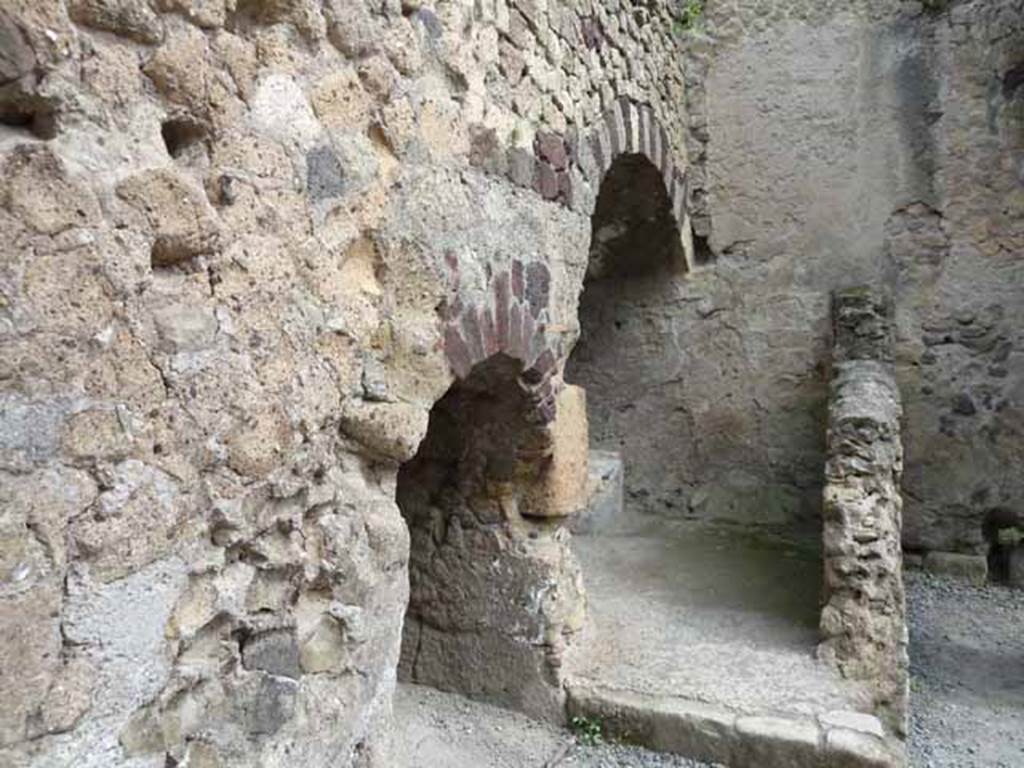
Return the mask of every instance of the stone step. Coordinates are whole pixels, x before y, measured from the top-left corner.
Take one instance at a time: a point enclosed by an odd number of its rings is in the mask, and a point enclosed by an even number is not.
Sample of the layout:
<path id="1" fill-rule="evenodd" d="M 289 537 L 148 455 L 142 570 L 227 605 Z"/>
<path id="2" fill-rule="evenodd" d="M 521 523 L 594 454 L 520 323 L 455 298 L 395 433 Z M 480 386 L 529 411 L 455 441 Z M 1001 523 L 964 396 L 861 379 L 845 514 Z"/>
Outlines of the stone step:
<path id="1" fill-rule="evenodd" d="M 600 723 L 607 736 L 652 749 L 736 768 L 900 768 L 907 764 L 902 744 L 884 736 L 881 722 L 873 716 L 855 712 L 833 712 L 802 718 L 739 714 L 718 706 L 675 697 L 616 690 L 587 682 L 575 681 L 567 684 L 569 717 L 584 717 Z"/>
<path id="2" fill-rule="evenodd" d="M 603 532 L 622 523 L 624 516 L 623 493 L 623 462 L 620 452 L 591 449 L 588 458 L 588 474 L 586 496 L 587 500 L 584 506 L 571 522 L 571 532 L 578 534 L 589 534 Z"/>

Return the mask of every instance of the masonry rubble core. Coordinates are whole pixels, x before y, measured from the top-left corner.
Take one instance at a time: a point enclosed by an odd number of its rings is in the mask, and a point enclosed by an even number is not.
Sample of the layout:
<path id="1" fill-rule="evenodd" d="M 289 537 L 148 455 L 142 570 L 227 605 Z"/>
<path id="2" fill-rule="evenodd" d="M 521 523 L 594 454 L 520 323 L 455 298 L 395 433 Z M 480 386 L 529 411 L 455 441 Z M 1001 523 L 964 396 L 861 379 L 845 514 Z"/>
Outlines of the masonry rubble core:
<path id="1" fill-rule="evenodd" d="M 566 656 L 585 636 L 587 575 L 572 550 L 573 532 L 608 523 L 623 507 L 648 518 L 812 533 L 823 546 L 826 596 L 818 655 L 836 674 L 873 690 L 872 713 L 817 714 L 795 727 L 751 712 L 726 717 L 734 764 L 897 763 L 906 707 L 906 646 L 900 545 L 929 570 L 1023 583 L 1024 472 L 1024 382 L 1024 1 L 907 2 L 903 0 L 706 0 L 701 34 L 681 29 L 678 3 L 619 0 L 0 0 L 0 530 L 0 764 L 14 766 L 388 766 L 398 675 L 560 720 L 585 698 L 630 720 L 643 708 L 622 691 L 566 690 Z M 833 358 L 831 293 L 857 285 L 847 304 L 892 312 L 883 350 L 862 357 L 847 346 L 876 326 L 838 322 Z M 709 717 L 664 701 L 647 720 L 656 747 L 675 749 Z M 662 263 L 653 293 L 632 283 L 616 294 L 613 250 Z M 604 358 L 591 342 L 603 334 L 626 342 Z"/>

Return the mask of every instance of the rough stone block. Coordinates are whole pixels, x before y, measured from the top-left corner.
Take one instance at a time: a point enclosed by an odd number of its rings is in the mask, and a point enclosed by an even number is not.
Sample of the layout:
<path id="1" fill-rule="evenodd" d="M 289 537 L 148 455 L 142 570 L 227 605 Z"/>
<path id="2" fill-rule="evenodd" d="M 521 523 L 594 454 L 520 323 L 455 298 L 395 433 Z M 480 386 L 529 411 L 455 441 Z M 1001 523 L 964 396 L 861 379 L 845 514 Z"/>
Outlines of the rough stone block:
<path id="1" fill-rule="evenodd" d="M 99 205 L 86 186 L 69 174 L 63 163 L 48 147 L 21 145 L 4 161 L 2 170 L 6 191 L 6 205 L 30 227 L 38 232 L 52 235 L 74 226 L 92 226 L 100 220 Z"/>
<path id="2" fill-rule="evenodd" d="M 844 728 L 874 735 L 880 738 L 884 736 L 883 726 L 878 718 L 872 715 L 860 712 L 848 711 L 832 711 L 819 716 L 819 723 L 825 728 Z"/>
<path id="3" fill-rule="evenodd" d="M 14 19 L 7 14 L 1 14 L 0 19 L 0 82 L 7 83 L 14 82 L 24 75 L 29 74 L 36 63 L 36 56 L 30 44 Z"/>
<path id="4" fill-rule="evenodd" d="M 349 401 L 342 407 L 341 424 L 343 432 L 358 441 L 374 454 L 398 462 L 406 461 L 413 456 L 427 428 L 428 413 L 424 407 L 409 403 L 372 403 L 361 401 Z"/>
<path id="5" fill-rule="evenodd" d="M 830 768 L 898 768 L 905 765 L 905 759 L 900 750 L 877 736 L 860 731 L 843 728 L 833 728 L 827 732 L 825 742 L 825 764 Z"/>
<path id="6" fill-rule="evenodd" d="M 83 25 L 110 32 L 145 43 L 158 43 L 163 37 L 163 29 L 160 19 L 147 4 L 131 0 L 71 0 L 69 14 L 73 20 Z"/>
<path id="7" fill-rule="evenodd" d="M 546 265 L 540 262 L 531 262 L 526 269 L 526 279 L 525 294 L 532 316 L 536 318 L 549 303 L 551 283 L 550 273 Z"/>
<path id="8" fill-rule="evenodd" d="M 218 247 L 219 233 L 214 214 L 203 192 L 184 177 L 169 169 L 158 169 L 143 172 L 125 179 L 117 188 L 118 196 L 145 216 L 156 235 L 152 249 L 151 262 L 154 267 L 163 267 L 181 264 L 198 255 L 212 252 Z"/>
<path id="9" fill-rule="evenodd" d="M 535 161 L 533 156 L 527 151 L 521 148 L 516 147 L 508 150 L 507 166 L 509 179 L 518 186 L 523 187 L 529 187 L 533 184 L 534 168 Z"/>
<path id="10" fill-rule="evenodd" d="M 535 165 L 533 181 L 534 190 L 546 200 L 555 200 L 558 196 L 559 188 L 557 175 L 553 168 L 545 162 L 538 160 Z"/>
<path id="11" fill-rule="evenodd" d="M 819 750 L 820 730 L 814 722 L 773 717 L 754 716 L 738 718 L 736 727 L 741 743 L 740 750 L 745 764 L 753 766 L 786 766 L 790 768 L 819 768 Z"/>
<path id="12" fill-rule="evenodd" d="M 833 298 L 833 324 L 835 340 L 834 360 L 839 361 L 862 359 L 882 361 L 892 361 L 893 333 L 891 318 L 891 299 L 870 288 L 858 286 L 834 292 Z"/>
<path id="13" fill-rule="evenodd" d="M 473 364 L 469 349 L 464 340 L 458 328 L 454 326 L 450 326 L 445 329 L 444 344 L 446 357 L 456 377 L 463 378 L 469 374 Z"/>
<path id="14" fill-rule="evenodd" d="M 328 146 L 321 146 L 310 151 L 306 156 L 307 176 L 307 191 L 311 199 L 315 203 L 331 198 L 341 196 L 345 189 L 345 172 L 335 152 Z"/>
<path id="15" fill-rule="evenodd" d="M 623 464 L 620 452 L 591 450 L 589 454 L 587 490 L 587 501 L 585 506 L 573 521 L 572 529 L 574 533 L 583 534 L 593 533 L 607 529 L 622 521 L 624 512 L 623 499 Z"/>
<path id="16" fill-rule="evenodd" d="M 343 672 L 350 660 L 344 631 L 340 622 L 331 616 L 322 616 L 308 636 L 304 638 L 298 655 L 302 670 L 308 673 L 319 673 L 331 671 Z"/>
<path id="17" fill-rule="evenodd" d="M 293 716 L 298 685 L 294 680 L 262 674 L 257 679 L 249 682 L 238 690 L 238 694 L 247 732 L 253 736 L 274 734 Z"/>
<path id="18" fill-rule="evenodd" d="M 587 484 L 588 446 L 589 441 L 585 391 L 579 387 L 566 385 L 556 397 L 555 420 L 549 425 L 552 441 L 551 455 L 539 480 L 522 511 L 530 516 L 545 517 L 565 517 L 581 509 L 585 505 Z"/>
<path id="19" fill-rule="evenodd" d="M 517 302 L 512 305 L 509 314 L 509 324 L 508 341 L 505 347 L 505 352 L 510 356 L 520 360 L 524 359 L 526 346 L 529 340 L 524 340 L 522 319 L 525 312 L 523 306 Z"/>
<path id="20" fill-rule="evenodd" d="M 987 582 L 988 574 L 987 558 L 982 555 L 972 555 L 944 552 L 930 552 L 925 555 L 923 563 L 926 572 L 960 579 L 976 585 L 982 585 Z"/>
<path id="21" fill-rule="evenodd" d="M 565 141 L 557 134 L 546 131 L 539 131 L 535 139 L 535 151 L 538 157 L 547 162 L 555 171 L 564 170 L 568 164 L 568 158 Z"/>
<path id="22" fill-rule="evenodd" d="M 647 695 L 576 683 L 568 687 L 568 709 L 570 716 L 584 716 L 598 718 L 603 721 L 613 735 L 629 737 L 630 741 L 658 751 L 673 753 L 700 760 L 731 765 L 739 743 L 735 726 L 735 714 L 707 704 L 671 697 Z"/>
<path id="23" fill-rule="evenodd" d="M 282 629 L 261 633 L 245 642 L 242 648 L 243 665 L 248 669 L 264 671 L 274 675 L 296 679 L 300 677 L 299 653 L 294 631 Z"/>
<path id="24" fill-rule="evenodd" d="M 201 350 L 212 345 L 218 329 L 218 324 L 212 308 L 197 306 L 193 303 L 184 303 L 168 306 L 154 311 L 154 318 L 158 332 L 165 346 L 172 352 L 193 352 Z"/>
<path id="25" fill-rule="evenodd" d="M 127 459 L 114 467 L 110 477 L 110 487 L 98 497 L 96 515 L 81 515 L 72 522 L 71 535 L 76 548 L 90 564 L 93 577 L 106 581 L 117 580 L 166 555 L 180 545 L 190 528 L 187 512 L 189 502 L 172 476 L 134 459 Z"/>
<path id="26" fill-rule="evenodd" d="M 462 337 L 465 341 L 473 364 L 485 359 L 484 343 L 478 309 L 472 308 L 464 313 L 461 319 L 462 331 Z"/>
<path id="27" fill-rule="evenodd" d="M 216 28 L 224 25 L 227 18 L 226 0 L 157 0 L 157 6 L 160 10 L 180 13 L 201 27 L 206 28 Z"/>
<path id="28" fill-rule="evenodd" d="M 475 125 L 470 127 L 470 149 L 469 158 L 470 164 L 487 172 L 499 175 L 505 175 L 508 171 L 508 161 L 507 154 L 503 149 L 493 128 L 486 128 L 482 126 Z"/>
<path id="29" fill-rule="evenodd" d="M 0 712 L 0 744 L 16 743 L 27 736 L 27 725 L 32 714 L 44 703 L 46 693 L 58 669 L 61 640 L 58 616 L 61 606 L 60 588 L 58 584 L 47 584 L 0 601 L 0 672 L 5 682 L 5 703 Z"/>

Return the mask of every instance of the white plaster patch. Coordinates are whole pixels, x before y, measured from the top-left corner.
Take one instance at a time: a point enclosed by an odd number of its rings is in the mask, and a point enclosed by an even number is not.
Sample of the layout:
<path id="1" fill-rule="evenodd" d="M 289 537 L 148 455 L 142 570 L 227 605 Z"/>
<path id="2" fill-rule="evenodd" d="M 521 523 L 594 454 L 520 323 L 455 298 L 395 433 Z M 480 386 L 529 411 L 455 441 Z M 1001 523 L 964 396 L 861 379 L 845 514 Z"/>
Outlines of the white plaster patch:
<path id="1" fill-rule="evenodd" d="M 170 660 L 166 651 L 165 627 L 173 607 L 187 580 L 185 563 L 175 557 L 149 565 L 125 579 L 106 584 L 93 583 L 86 568 L 76 568 L 69 574 L 63 628 L 68 641 L 84 646 L 84 652 L 99 672 L 92 692 L 93 708 L 74 731 L 54 737 L 38 767 L 73 766 L 77 768 L 105 768 L 112 765 L 134 768 L 163 765 L 163 755 L 132 759 L 125 758 L 118 742 L 118 734 L 136 710 L 156 696 L 168 681 Z"/>
<path id="2" fill-rule="evenodd" d="M 253 125 L 256 129 L 286 145 L 291 145 L 306 150 L 314 146 L 321 138 L 323 131 L 301 87 L 289 75 L 276 74 L 266 77 L 261 81 L 253 98 L 250 116 Z"/>

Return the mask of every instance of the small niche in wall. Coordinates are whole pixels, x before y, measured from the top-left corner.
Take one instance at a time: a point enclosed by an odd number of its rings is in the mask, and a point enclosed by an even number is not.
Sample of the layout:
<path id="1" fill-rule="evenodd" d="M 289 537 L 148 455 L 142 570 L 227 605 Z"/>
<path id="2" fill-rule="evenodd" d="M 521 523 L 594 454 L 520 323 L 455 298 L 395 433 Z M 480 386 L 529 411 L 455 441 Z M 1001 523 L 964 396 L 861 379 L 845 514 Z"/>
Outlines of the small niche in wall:
<path id="1" fill-rule="evenodd" d="M 51 104 L 45 100 L 37 97 L 6 93 L 4 89 L 0 89 L 0 124 L 13 128 L 23 130 L 40 139 L 48 140 L 56 137 L 57 133 L 56 113 Z"/>
<path id="2" fill-rule="evenodd" d="M 708 237 L 699 235 L 693 233 L 693 243 L 694 251 L 693 256 L 695 265 L 706 265 L 716 261 L 716 256 L 709 244 Z"/>
<path id="3" fill-rule="evenodd" d="M 196 148 L 205 149 L 205 143 L 208 136 L 208 130 L 202 123 L 189 117 L 174 117 L 164 121 L 161 126 L 161 134 L 169 155 L 173 158 L 177 159 L 189 153 Z"/>
<path id="4" fill-rule="evenodd" d="M 989 579 L 998 583 L 1013 583 L 1018 586 L 1024 586 L 1024 582 L 1016 584 L 1024 575 L 1016 571 L 1023 570 L 1016 561 L 1024 561 L 1024 520 L 1010 509 L 997 508 L 989 511 L 984 527 L 985 538 L 989 547 L 988 560 Z"/>

